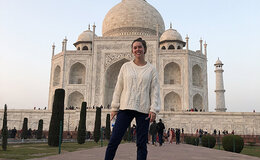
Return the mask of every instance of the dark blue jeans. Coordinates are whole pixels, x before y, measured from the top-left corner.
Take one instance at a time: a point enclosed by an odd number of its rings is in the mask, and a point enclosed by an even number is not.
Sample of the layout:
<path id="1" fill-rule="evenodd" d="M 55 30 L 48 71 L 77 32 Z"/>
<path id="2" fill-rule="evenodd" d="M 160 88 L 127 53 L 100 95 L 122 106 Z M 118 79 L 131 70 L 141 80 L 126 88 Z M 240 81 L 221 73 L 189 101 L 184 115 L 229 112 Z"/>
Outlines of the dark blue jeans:
<path id="1" fill-rule="evenodd" d="M 162 145 L 163 141 L 163 133 L 158 133 L 159 141 L 160 147 Z"/>
<path id="2" fill-rule="evenodd" d="M 152 144 L 155 144 L 156 142 L 156 137 L 157 135 L 156 134 L 152 134 Z"/>
<path id="3" fill-rule="evenodd" d="M 148 141 L 148 137 L 149 119 L 145 119 L 148 117 L 148 114 L 141 113 L 133 110 L 120 110 L 117 115 L 117 117 L 112 133 L 106 152 L 105 156 L 105 160 L 113 160 L 115 156 L 117 148 L 121 141 L 124 134 L 134 118 L 136 119 L 136 134 L 137 156 L 137 160 L 146 160 L 147 156 L 147 147 L 146 145 Z"/>

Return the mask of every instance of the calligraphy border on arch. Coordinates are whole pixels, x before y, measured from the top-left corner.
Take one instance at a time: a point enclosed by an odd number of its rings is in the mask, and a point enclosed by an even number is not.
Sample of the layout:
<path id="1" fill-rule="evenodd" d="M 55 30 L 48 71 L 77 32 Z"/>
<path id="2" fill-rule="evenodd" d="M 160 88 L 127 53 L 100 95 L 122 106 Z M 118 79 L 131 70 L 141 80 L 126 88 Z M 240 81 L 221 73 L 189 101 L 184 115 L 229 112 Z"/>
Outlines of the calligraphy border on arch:
<path id="1" fill-rule="evenodd" d="M 125 53 L 106 53 L 105 56 L 105 61 L 104 70 L 106 71 L 109 67 L 110 66 L 116 62 L 124 58 L 129 60 L 133 59 L 133 57 L 131 53 L 127 52 Z"/>

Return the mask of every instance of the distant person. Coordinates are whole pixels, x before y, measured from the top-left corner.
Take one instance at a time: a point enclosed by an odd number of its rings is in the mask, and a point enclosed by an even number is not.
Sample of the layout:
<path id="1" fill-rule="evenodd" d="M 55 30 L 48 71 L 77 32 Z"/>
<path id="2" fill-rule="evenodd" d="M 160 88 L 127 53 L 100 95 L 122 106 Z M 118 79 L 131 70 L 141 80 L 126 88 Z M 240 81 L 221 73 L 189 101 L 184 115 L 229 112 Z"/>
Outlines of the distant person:
<path id="1" fill-rule="evenodd" d="M 157 125 L 155 119 L 152 124 L 150 126 L 149 134 L 150 133 L 152 137 L 152 145 L 155 145 L 156 147 L 156 143 L 157 129 Z"/>
<path id="2" fill-rule="evenodd" d="M 176 134 L 175 132 L 176 136 L 176 144 L 179 144 L 180 142 L 180 129 L 178 127 L 176 130 Z"/>
<path id="3" fill-rule="evenodd" d="M 214 130 L 214 135 L 218 134 L 217 133 L 217 130 L 215 128 Z"/>
<path id="4" fill-rule="evenodd" d="M 158 124 L 157 122 L 157 126 L 159 141 L 159 145 L 162 146 L 163 140 L 163 133 L 165 128 L 164 124 L 163 124 L 161 119 L 160 118 Z"/>
<path id="5" fill-rule="evenodd" d="M 172 144 L 175 133 L 174 135 L 174 129 L 172 127 L 169 132 L 169 143 Z"/>
<path id="6" fill-rule="evenodd" d="M 15 138 L 17 133 L 17 131 L 15 127 L 14 127 L 11 132 L 11 138 Z"/>

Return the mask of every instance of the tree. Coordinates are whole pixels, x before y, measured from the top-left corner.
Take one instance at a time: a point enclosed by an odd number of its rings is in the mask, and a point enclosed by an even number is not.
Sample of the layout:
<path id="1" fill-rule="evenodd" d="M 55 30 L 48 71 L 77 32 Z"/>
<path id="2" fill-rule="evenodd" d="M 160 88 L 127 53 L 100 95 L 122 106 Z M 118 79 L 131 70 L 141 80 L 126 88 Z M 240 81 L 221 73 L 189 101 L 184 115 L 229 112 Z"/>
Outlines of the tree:
<path id="1" fill-rule="evenodd" d="M 27 139 L 28 137 L 28 118 L 24 118 L 22 130 L 21 137 L 21 139 Z"/>
<path id="2" fill-rule="evenodd" d="M 55 91 L 53 104 L 52 109 L 52 114 L 50 123 L 49 127 L 48 140 L 48 145 L 51 146 L 59 146 L 59 138 L 60 126 L 60 122 L 62 122 L 62 131 L 61 131 L 63 134 L 63 129 L 64 111 L 64 104 L 65 90 L 63 89 L 56 89 Z M 62 137 L 61 138 L 62 140 Z"/>
<path id="3" fill-rule="evenodd" d="M 130 142 L 132 138 L 131 131 L 131 123 L 125 132 L 123 138 L 124 141 L 129 141 Z"/>
<path id="4" fill-rule="evenodd" d="M 43 126 L 43 121 L 44 120 L 40 119 L 38 125 L 37 135 L 37 139 L 41 139 L 42 138 Z"/>
<path id="5" fill-rule="evenodd" d="M 94 141 L 97 143 L 99 140 L 101 135 L 100 131 L 101 133 L 101 108 L 100 107 L 96 107 L 96 116 L 95 121 L 94 136 Z"/>
<path id="6" fill-rule="evenodd" d="M 78 128 L 77 139 L 78 144 L 83 144 L 85 143 L 86 135 L 86 107 L 87 103 L 86 102 L 82 102 L 80 117 L 79 126 Z"/>
<path id="7" fill-rule="evenodd" d="M 128 133 L 128 127 L 124 134 L 122 139 L 125 141 L 127 141 Z"/>
<path id="8" fill-rule="evenodd" d="M 5 103 L 4 112 L 3 122 L 2 133 L 2 148 L 5 152 L 7 149 L 7 141 L 8 137 L 7 122 L 7 106 Z"/>
<path id="9" fill-rule="evenodd" d="M 110 138 L 111 131 L 110 126 L 110 114 L 107 114 L 106 121 L 105 135 L 105 137 L 108 141 Z"/>
<path id="10" fill-rule="evenodd" d="M 129 143 L 132 139 L 132 131 L 131 124 L 130 124 L 127 131 L 127 141 L 129 141 Z"/>

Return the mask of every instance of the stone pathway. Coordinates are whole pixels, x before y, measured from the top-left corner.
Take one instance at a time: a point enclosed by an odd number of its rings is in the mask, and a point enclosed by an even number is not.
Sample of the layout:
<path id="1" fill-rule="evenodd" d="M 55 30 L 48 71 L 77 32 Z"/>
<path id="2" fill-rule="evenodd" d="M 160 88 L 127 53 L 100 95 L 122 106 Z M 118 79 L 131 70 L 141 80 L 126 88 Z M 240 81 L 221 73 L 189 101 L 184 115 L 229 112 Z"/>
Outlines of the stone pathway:
<path id="1" fill-rule="evenodd" d="M 202 147 L 183 144 L 175 145 L 177 144 L 165 144 L 161 147 L 157 146 L 148 145 L 148 160 L 260 160 L 260 158 L 245 155 L 229 152 Z M 96 148 L 78 151 L 72 152 L 68 152 L 57 155 L 42 158 L 34 159 L 35 160 L 103 160 L 104 158 L 106 147 Z M 136 147 L 134 143 L 127 143 L 125 144 L 120 144 L 116 155 L 115 160 L 136 160 Z"/>

